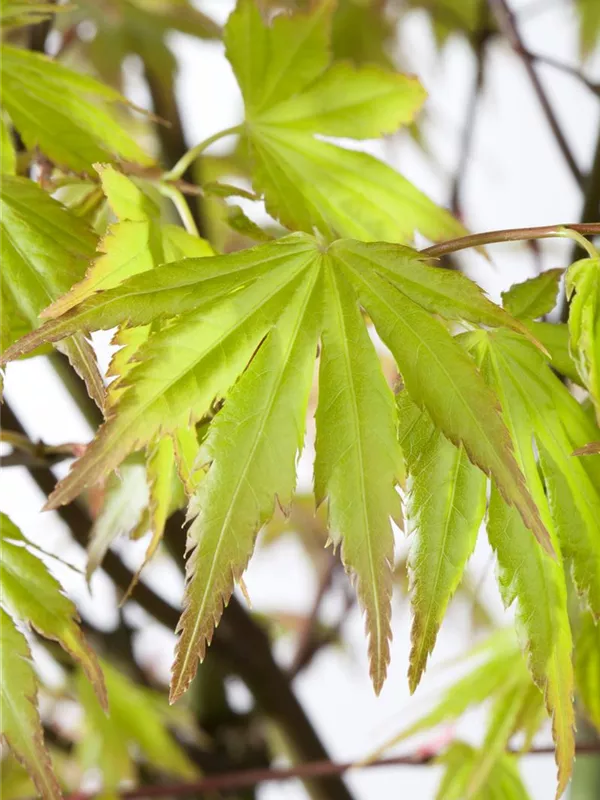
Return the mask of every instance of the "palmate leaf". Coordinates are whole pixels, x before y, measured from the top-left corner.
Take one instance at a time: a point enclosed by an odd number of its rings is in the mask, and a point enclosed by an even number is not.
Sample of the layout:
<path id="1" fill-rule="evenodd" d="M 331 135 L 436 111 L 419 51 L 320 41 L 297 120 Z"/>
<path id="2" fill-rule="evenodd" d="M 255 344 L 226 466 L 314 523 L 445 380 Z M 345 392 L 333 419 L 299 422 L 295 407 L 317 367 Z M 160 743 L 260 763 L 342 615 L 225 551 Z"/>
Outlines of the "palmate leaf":
<path id="1" fill-rule="evenodd" d="M 117 157 L 147 165 L 153 162 L 116 121 L 108 109 L 109 104 L 127 102 L 118 92 L 86 75 L 79 74 L 43 55 L 3 44 L 0 62 L 0 105 L 7 112 L 29 150 L 37 147 L 57 165 L 81 172 L 90 171 L 94 162 L 111 160 Z"/>
<path id="2" fill-rule="evenodd" d="M 460 235 L 463 227 L 447 212 L 442 210 L 393 169 L 369 155 L 339 147 L 315 138 L 315 134 L 359 139 L 379 137 L 412 120 L 426 94 L 416 79 L 373 66 L 355 67 L 338 62 L 330 66 L 330 25 L 334 3 L 328 0 L 316 3 L 311 14 L 278 15 L 269 28 L 265 26 L 254 1 L 240 0 L 224 32 L 227 56 L 238 79 L 246 107 L 245 131 L 253 165 L 253 179 L 258 191 L 264 192 L 267 210 L 289 228 L 312 232 L 315 227 L 327 235 L 335 234 L 366 240 L 411 241 L 416 228 L 433 240 Z"/>
<path id="3" fill-rule="evenodd" d="M 408 532 L 413 536 L 408 560 L 411 604 L 413 616 L 409 670 L 409 685 L 412 692 L 416 689 L 434 646 L 438 630 L 450 600 L 463 576 L 465 565 L 473 550 L 486 507 L 486 477 L 468 458 L 462 446 L 457 448 L 434 426 L 426 412 L 419 409 L 404 390 L 398 397 L 399 433 L 400 443 L 406 458 L 409 476 L 406 509 Z"/>
<path id="4" fill-rule="evenodd" d="M 28 179 L 4 175 L 0 186 L 0 251 L 2 258 L 3 335 L 2 347 L 10 346 L 19 335 L 38 327 L 40 312 L 82 276 L 87 262 L 95 250 L 96 238 L 83 221 L 73 215 L 34 183 Z M 104 385 L 96 363 L 94 351 L 83 334 L 78 332 L 61 344 L 60 348 L 86 383 L 90 395 L 101 408 L 104 398 Z"/>
<path id="5" fill-rule="evenodd" d="M 594 403 L 598 420 L 600 421 L 600 258 L 587 258 L 573 264 L 567 271 L 566 280 L 567 295 L 570 300 L 569 317 L 570 348 L 580 376 Z"/>
<path id="6" fill-rule="evenodd" d="M 557 797 L 563 793 L 571 773 L 574 753 L 573 671 L 571 660 L 572 641 L 568 615 L 566 586 L 557 534 L 534 454 L 532 433 L 539 410 L 521 382 L 504 360 L 508 349 L 502 347 L 502 334 L 470 334 L 484 376 L 500 397 L 504 415 L 516 446 L 517 457 L 526 477 L 528 485 L 552 538 L 556 558 L 552 559 L 530 540 L 518 515 L 503 501 L 493 481 L 488 517 L 488 538 L 498 558 L 498 578 L 505 606 L 517 601 L 517 621 L 523 633 L 531 674 L 544 693 L 548 710 L 551 715 L 558 770 Z"/>
<path id="7" fill-rule="evenodd" d="M 214 399 L 226 398 L 197 462 L 208 468 L 191 505 L 191 514 L 199 514 L 191 528 L 186 605 L 172 689 L 174 698 L 186 688 L 226 603 L 250 556 L 258 529 L 271 517 L 276 496 L 286 506 L 294 488 L 295 460 L 302 441 L 305 404 L 318 337 L 323 347 L 316 474 L 318 499 L 328 498 L 332 538 L 342 543 L 342 556 L 357 579 L 359 596 L 367 614 L 375 686 L 381 686 L 387 657 L 391 544 L 390 518 L 399 516 L 394 484 L 401 476 L 399 457 L 394 451 L 395 410 L 375 352 L 367 341 L 358 310 L 362 304 L 391 349 L 413 401 L 426 410 L 435 424 L 503 487 L 504 494 L 543 543 L 549 540 L 514 457 L 494 396 L 479 375 L 474 362 L 431 311 L 456 319 L 520 326 L 455 273 L 440 281 L 435 269 L 422 264 L 418 254 L 405 248 L 338 241 L 327 248 L 308 234 L 298 233 L 236 254 L 179 261 L 132 277 L 117 286 L 90 296 L 8 350 L 8 358 L 80 329 L 96 330 L 124 323 L 153 326 L 109 394 L 106 422 L 75 467 L 49 499 L 49 508 L 68 501 L 118 466 L 129 453 L 212 415 Z M 324 290 L 328 296 L 325 317 L 313 305 Z"/>

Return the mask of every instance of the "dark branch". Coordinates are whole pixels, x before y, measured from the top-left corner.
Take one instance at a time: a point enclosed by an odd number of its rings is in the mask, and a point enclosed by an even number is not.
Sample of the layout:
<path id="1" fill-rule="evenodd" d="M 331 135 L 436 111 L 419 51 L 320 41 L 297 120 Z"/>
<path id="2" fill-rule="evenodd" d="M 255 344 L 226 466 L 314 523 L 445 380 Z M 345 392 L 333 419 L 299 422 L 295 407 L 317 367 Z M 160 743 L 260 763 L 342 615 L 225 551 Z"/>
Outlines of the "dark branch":
<path id="1" fill-rule="evenodd" d="M 496 18 L 500 29 L 510 44 L 515 53 L 520 57 L 534 91 L 537 97 L 555 140 L 578 186 L 583 189 L 584 185 L 584 178 L 578 166 L 536 71 L 531 57 L 522 39 L 513 14 L 506 0 L 488 0 L 489 5 Z"/>

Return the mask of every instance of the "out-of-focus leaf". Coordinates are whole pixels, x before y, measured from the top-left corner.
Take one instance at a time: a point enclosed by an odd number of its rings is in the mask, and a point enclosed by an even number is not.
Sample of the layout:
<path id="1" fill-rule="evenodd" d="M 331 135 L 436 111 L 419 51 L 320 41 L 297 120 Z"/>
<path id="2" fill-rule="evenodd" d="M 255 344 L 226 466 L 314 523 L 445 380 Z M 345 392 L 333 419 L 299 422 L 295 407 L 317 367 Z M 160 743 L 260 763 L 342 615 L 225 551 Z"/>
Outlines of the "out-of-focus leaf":
<path id="1" fill-rule="evenodd" d="M 575 0 L 575 4 L 580 18 L 580 47 L 583 57 L 589 56 L 598 44 L 600 37 L 600 7 L 596 0 Z"/>
<path id="2" fill-rule="evenodd" d="M 147 165 L 153 162 L 113 117 L 108 108 L 109 104 L 127 102 L 118 92 L 88 76 L 77 73 L 41 54 L 3 45 L 0 63 L 1 93 L 0 101 L 29 149 L 37 147 L 56 164 L 81 172 L 90 171 L 95 162 L 112 160 L 117 157 Z"/>
<path id="3" fill-rule="evenodd" d="M 44 741 L 42 725 L 37 706 L 37 696 L 38 682 L 31 661 L 31 653 L 25 637 L 19 632 L 10 616 L 0 607 L 0 662 L 2 673 L 2 679 L 0 687 L 0 732 L 17 758 L 26 768 L 34 782 L 39 794 L 47 800 L 61 800 L 62 794 Z"/>
<path id="4" fill-rule="evenodd" d="M 485 757 L 485 752 L 481 753 L 474 748 L 462 742 L 458 741 L 453 743 L 443 755 L 437 759 L 437 763 L 447 766 L 435 800 L 463 800 L 468 797 L 472 800 L 530 800 L 517 768 L 517 759 L 513 756 L 506 754 L 500 757 L 489 772 L 487 783 L 474 793 L 469 793 L 469 783 L 478 762 Z"/>
<path id="5" fill-rule="evenodd" d="M 0 114 L 0 160 L 1 158 L 0 170 L 2 175 L 10 174 L 14 175 L 16 171 L 16 155 L 14 145 L 12 139 L 11 134 L 4 118 Z"/>
<path id="6" fill-rule="evenodd" d="M 79 673 L 77 677 L 78 696 L 84 711 L 86 721 L 84 734 L 78 746 L 81 759 L 85 766 L 99 768 L 103 775 L 103 787 L 105 791 L 115 791 L 124 779 L 135 779 L 137 770 L 133 756 L 139 751 L 150 769 L 186 780 L 192 779 L 198 775 L 198 771 L 169 731 L 166 723 L 169 717 L 166 697 L 157 694 L 134 683 L 110 665 L 104 662 L 102 666 L 106 679 L 109 707 L 109 714 L 104 712 Z"/>
<path id="7" fill-rule="evenodd" d="M 580 627 L 575 643 L 575 677 L 577 694 L 582 703 L 587 715 L 596 728 L 600 731 L 600 626 L 594 620 L 591 614 L 587 613 L 581 616 Z"/>
<path id="8" fill-rule="evenodd" d="M 95 655 L 87 643 L 79 626 L 77 612 L 73 603 L 63 594 L 61 585 L 50 573 L 44 564 L 22 544 L 26 541 L 20 531 L 5 514 L 0 514 L 0 541 L 1 547 L 0 566 L 1 606 L 13 617 L 25 625 L 30 626 L 45 637 L 59 642 L 64 649 L 80 663 L 102 705 L 106 707 L 106 692 L 103 677 Z"/>

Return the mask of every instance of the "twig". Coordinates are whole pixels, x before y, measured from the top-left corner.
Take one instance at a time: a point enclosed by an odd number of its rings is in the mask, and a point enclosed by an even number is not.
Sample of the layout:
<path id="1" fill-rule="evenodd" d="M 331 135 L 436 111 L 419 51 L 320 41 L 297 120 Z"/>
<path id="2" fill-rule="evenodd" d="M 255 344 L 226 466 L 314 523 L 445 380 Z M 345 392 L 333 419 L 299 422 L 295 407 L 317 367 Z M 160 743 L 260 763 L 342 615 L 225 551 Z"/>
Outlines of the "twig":
<path id="1" fill-rule="evenodd" d="M 600 223 L 569 223 L 544 226 L 498 230 L 464 236 L 431 246 L 420 251 L 422 255 L 434 258 L 443 256 L 447 254 L 470 248 L 475 248 L 489 244 L 559 237 L 563 235 L 565 230 L 571 230 L 586 236 L 593 236 L 600 235 Z"/>
<path id="2" fill-rule="evenodd" d="M 289 768 L 269 769 L 254 769 L 210 776 L 195 782 L 145 786 L 116 792 L 122 798 L 136 798 L 172 796 L 180 797 L 195 794 L 201 795 L 206 792 L 232 790 L 250 787 L 269 782 L 280 782 L 298 778 L 303 779 L 330 776 L 340 776 L 352 769 L 358 769 L 399 766 L 424 766 L 430 764 L 438 756 L 430 754 L 415 754 L 402 756 L 393 756 L 364 763 L 353 761 L 339 763 L 328 761 L 319 761 L 300 764 Z M 509 751 L 515 755 L 530 756 L 553 755 L 555 751 L 553 746 L 533 748 L 525 753 L 515 750 Z M 577 745 L 577 755 L 594 754 L 600 753 L 600 742 Z M 69 796 L 66 800 L 92 800 L 99 795 L 92 793 L 78 792 Z"/>
<path id="3" fill-rule="evenodd" d="M 556 142 L 578 186 L 583 189 L 584 183 L 584 177 L 577 164 L 535 69 L 533 62 L 521 37 L 513 14 L 506 0 L 488 0 L 489 5 L 497 20 L 500 29 L 510 44 L 515 53 L 520 57 Z"/>
<path id="4" fill-rule="evenodd" d="M 476 63 L 476 73 L 471 93 L 467 103 L 464 126 L 462 132 L 461 145 L 458 165 L 455 174 L 451 194 L 451 202 L 450 206 L 453 213 L 460 219 L 462 215 L 460 205 L 461 188 L 468 166 L 473 139 L 478 102 L 484 81 L 485 67 L 486 44 L 489 39 L 490 31 L 483 27 L 475 34 L 474 48 Z"/>
<path id="5" fill-rule="evenodd" d="M 331 551 L 327 551 L 328 559 L 320 579 L 318 589 L 313 604 L 313 606 L 299 634 L 296 652 L 289 669 L 289 673 L 291 677 L 295 676 L 306 662 L 313 646 L 313 641 L 318 623 L 320 610 L 323 599 L 331 584 L 335 569 L 338 562 Z"/>

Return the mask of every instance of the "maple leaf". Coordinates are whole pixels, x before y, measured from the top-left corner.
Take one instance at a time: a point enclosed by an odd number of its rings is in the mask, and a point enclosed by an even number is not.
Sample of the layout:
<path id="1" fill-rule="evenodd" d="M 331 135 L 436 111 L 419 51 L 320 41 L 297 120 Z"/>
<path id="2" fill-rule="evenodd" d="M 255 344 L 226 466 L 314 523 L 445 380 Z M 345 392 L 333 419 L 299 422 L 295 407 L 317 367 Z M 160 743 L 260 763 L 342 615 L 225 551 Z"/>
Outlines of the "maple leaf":
<path id="1" fill-rule="evenodd" d="M 356 67 L 340 62 L 332 63 L 329 49 L 331 17 L 334 4 L 328 0 L 316 3 L 312 13 L 276 16 L 271 26 L 265 26 L 254 2 L 240 0 L 224 30 L 226 53 L 238 80 L 246 106 L 244 133 L 248 142 L 255 186 L 265 197 L 267 210 L 287 227 L 312 232 L 315 227 L 328 236 L 340 235 L 366 240 L 411 241 L 416 228 L 433 240 L 459 236 L 464 229 L 449 213 L 441 209 L 392 168 L 366 153 L 345 149 L 316 137 L 377 138 L 411 121 L 426 97 L 418 80 L 374 65 Z"/>
<path id="2" fill-rule="evenodd" d="M 11 348 L 8 357 L 79 330 L 97 330 L 124 323 L 148 326 L 148 334 L 110 393 L 106 422 L 75 467 L 50 497 L 49 508 L 64 503 L 117 467 L 128 454 L 213 415 L 214 399 L 226 400 L 211 426 L 197 463 L 207 470 L 190 505 L 190 515 L 197 515 L 189 533 L 188 586 L 172 688 L 174 698 L 187 687 L 223 610 L 251 555 L 257 531 L 272 515 L 276 496 L 285 507 L 294 489 L 296 459 L 302 446 L 306 406 L 317 342 L 322 344 L 316 473 L 317 498 L 328 501 L 331 532 L 356 583 L 367 618 L 374 685 L 380 689 L 388 659 L 392 539 L 390 520 L 400 516 L 394 487 L 403 473 L 395 447 L 396 409 L 358 312 L 364 306 L 396 360 L 409 394 L 449 439 L 463 446 L 470 459 L 493 477 L 535 535 L 545 544 L 547 535 L 518 466 L 494 396 L 477 371 L 475 363 L 432 312 L 450 319 L 520 327 L 519 323 L 489 301 L 463 276 L 423 265 L 420 255 L 406 247 L 339 240 L 326 248 L 308 234 L 296 233 L 242 252 L 166 264 L 87 297 Z M 326 293 L 325 309 L 316 299 Z"/>

